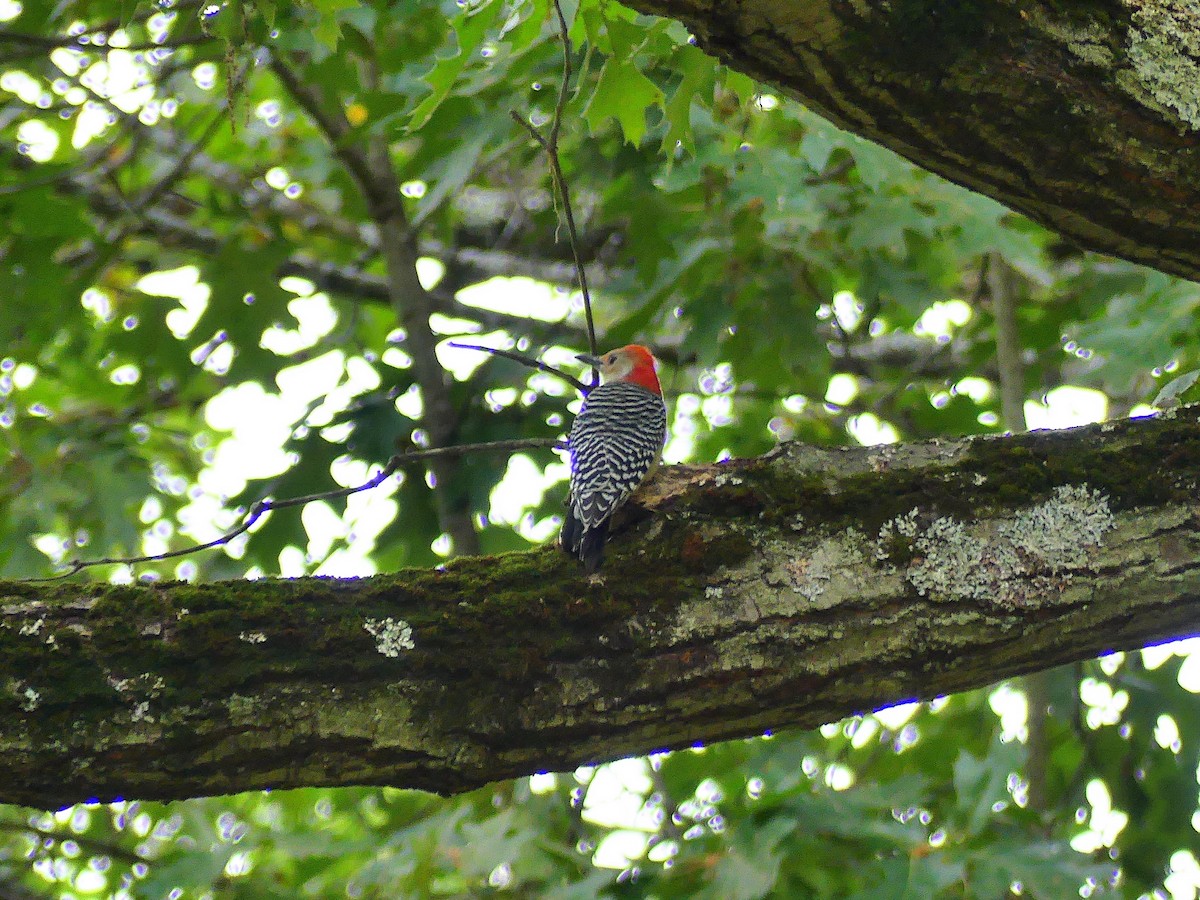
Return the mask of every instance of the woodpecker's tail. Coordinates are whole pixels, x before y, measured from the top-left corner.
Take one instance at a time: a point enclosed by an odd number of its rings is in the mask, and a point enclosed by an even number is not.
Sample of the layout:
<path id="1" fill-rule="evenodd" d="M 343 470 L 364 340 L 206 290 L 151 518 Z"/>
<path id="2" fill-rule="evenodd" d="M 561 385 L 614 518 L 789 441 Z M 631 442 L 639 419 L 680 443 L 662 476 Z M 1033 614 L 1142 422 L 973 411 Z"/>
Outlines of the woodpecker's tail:
<path id="1" fill-rule="evenodd" d="M 595 527 L 584 531 L 577 556 L 582 562 L 587 575 L 594 574 L 600 567 L 603 562 L 609 525 L 608 519 Z"/>
<path id="2" fill-rule="evenodd" d="M 582 524 L 575 515 L 568 500 L 568 509 L 565 515 L 560 534 L 559 542 L 562 549 L 573 557 L 577 557 L 582 535 Z"/>
<path id="3" fill-rule="evenodd" d="M 575 515 L 572 509 L 568 508 L 560 535 L 560 544 L 564 551 L 577 558 L 583 563 L 585 571 L 589 574 L 594 574 L 600 567 L 603 561 L 609 525 L 607 520 L 593 528 L 586 528 Z"/>

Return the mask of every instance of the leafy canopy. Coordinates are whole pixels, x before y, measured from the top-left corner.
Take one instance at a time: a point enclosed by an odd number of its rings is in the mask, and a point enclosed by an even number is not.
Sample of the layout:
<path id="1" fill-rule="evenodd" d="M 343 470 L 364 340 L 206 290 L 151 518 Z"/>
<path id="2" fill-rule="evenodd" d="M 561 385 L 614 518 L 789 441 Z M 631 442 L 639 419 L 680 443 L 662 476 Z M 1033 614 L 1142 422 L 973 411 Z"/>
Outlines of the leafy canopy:
<path id="1" fill-rule="evenodd" d="M 350 2 L 80 0 L 0 3 L 0 575 L 44 575 L 51 560 L 161 552 L 215 537 L 260 498 L 295 496 L 360 481 L 397 451 L 427 441 L 426 403 L 442 383 L 455 443 L 560 436 L 573 398 L 553 377 L 448 347 L 454 337 L 521 349 L 560 366 L 585 347 L 581 310 L 542 151 L 510 117 L 511 109 L 545 129 L 564 77 L 555 17 L 546 0 Z M 158 805 L 133 802 L 40 814 L 9 808 L 0 813 L 0 879 L 41 895 L 210 896 L 259 895 L 456 896 L 514 889 L 531 896 L 832 897 L 1158 896 L 1193 872 L 1197 713 L 1180 658 L 1113 657 L 1054 675 L 1044 754 L 1027 760 L 1022 693 L 1008 687 L 792 734 L 506 784 L 450 801 L 394 790 L 299 791 Z M 970 434 L 1002 429 L 990 274 L 1012 273 L 1030 413 L 1057 396 L 1123 415 L 1154 392 L 1154 378 L 1196 365 L 1196 286 L 1119 261 L 1087 255 L 1008 211 L 840 130 L 704 55 L 676 22 L 643 18 L 609 0 L 565 2 L 575 65 L 560 143 L 605 347 L 641 340 L 658 350 L 674 417 L 669 459 L 699 461 L 761 453 L 783 438 L 826 444 Z M 469 516 L 484 552 L 526 548 L 552 535 L 565 470 L 548 450 L 462 459 L 445 485 L 414 467 L 369 494 L 271 515 L 251 534 L 215 551 L 136 569 L 138 577 L 240 577 L 249 573 L 360 573 L 435 563 L 449 551 L 448 517 Z M 433 315 L 411 322 L 390 298 L 379 211 L 346 160 L 372 143 L 387 148 Z M 433 380 L 416 365 L 428 332 L 447 377 Z M 1047 784 L 1041 810 L 1027 802 L 1031 765 Z"/>

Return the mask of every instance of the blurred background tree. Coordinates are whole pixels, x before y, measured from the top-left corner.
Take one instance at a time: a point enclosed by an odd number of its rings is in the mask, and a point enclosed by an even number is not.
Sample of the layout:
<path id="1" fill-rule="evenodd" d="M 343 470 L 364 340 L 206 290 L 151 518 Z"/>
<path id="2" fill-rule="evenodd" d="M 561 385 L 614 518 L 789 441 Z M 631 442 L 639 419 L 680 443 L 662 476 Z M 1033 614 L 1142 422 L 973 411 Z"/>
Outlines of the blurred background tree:
<path id="1" fill-rule="evenodd" d="M 219 535 L 253 502 L 358 483 L 400 448 L 562 435 L 575 407 L 568 388 L 547 375 L 448 346 L 456 338 L 520 350 L 561 366 L 587 346 L 572 265 L 540 147 L 509 116 L 513 109 L 545 128 L 562 85 L 562 49 L 548 0 L 455 2 L 0 2 L 0 491 L 0 575 L 43 576 L 56 560 L 172 550 Z M 1183 645 L 1056 670 L 1037 684 L 1034 703 L 1017 684 L 854 718 L 808 734 L 784 734 L 511 782 L 449 800 L 391 789 L 305 790 L 186 801 L 0 812 L 0 881 L 5 896 L 414 896 L 941 897 L 1194 896 L 1200 882 L 1196 856 L 1198 670 Z M 604 348 L 638 340 L 656 348 L 673 416 L 668 462 L 761 454 L 783 439 L 825 444 L 914 440 L 1022 427 L 1057 426 L 1136 412 L 1163 374 L 1196 366 L 1195 285 L 1088 252 L 847 132 L 703 55 L 678 23 L 639 16 L 611 1 L 568 5 L 575 71 L 560 145 Z M 252 534 L 183 561 L 103 572 L 109 579 L 353 575 L 436 564 L 450 555 L 528 548 L 554 535 L 566 469 L 550 450 L 441 463 L 347 500 L 269 516 Z"/>

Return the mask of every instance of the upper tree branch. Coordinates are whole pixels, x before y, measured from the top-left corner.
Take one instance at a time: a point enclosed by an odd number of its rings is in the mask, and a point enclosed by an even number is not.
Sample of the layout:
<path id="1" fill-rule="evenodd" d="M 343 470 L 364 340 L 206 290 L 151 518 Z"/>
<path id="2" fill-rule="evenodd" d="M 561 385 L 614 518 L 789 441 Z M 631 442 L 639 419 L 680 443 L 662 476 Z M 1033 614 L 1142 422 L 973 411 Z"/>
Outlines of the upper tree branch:
<path id="1" fill-rule="evenodd" d="M 1192 279 L 1200 279 L 1200 110 L 1196 86 L 1200 76 L 1200 20 L 1190 5 L 1169 0 L 1122 0 L 1107 4 L 1063 4 L 1045 0 L 991 0 L 967 5 L 878 3 L 682 0 L 629 0 L 643 12 L 679 18 L 703 48 L 734 68 L 775 85 L 841 126 L 884 144 L 920 165 L 996 199 L 1089 247 Z"/>
<path id="2" fill-rule="evenodd" d="M 1171 419 L 1125 421 L 1067 431 L 920 445 L 829 450 L 790 445 L 763 458 L 705 467 L 667 467 L 648 485 L 615 536 L 603 583 L 591 583 L 557 550 L 462 560 L 433 571 L 413 570 L 366 579 L 306 579 L 135 586 L 0 584 L 0 799 L 46 807 L 96 797 L 172 798 L 272 787 L 369 783 L 458 791 L 501 778 L 791 726 L 811 727 L 857 711 L 979 686 L 1036 669 L 1194 633 L 1200 616 L 1200 410 L 1188 407 Z"/>

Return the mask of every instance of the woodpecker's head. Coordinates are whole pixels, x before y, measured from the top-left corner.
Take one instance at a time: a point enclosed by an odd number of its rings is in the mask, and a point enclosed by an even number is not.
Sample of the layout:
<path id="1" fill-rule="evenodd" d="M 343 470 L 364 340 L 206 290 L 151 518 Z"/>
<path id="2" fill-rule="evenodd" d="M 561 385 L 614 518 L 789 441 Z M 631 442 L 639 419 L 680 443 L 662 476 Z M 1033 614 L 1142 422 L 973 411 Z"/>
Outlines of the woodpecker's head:
<path id="1" fill-rule="evenodd" d="M 599 369 L 605 383 L 618 382 L 628 382 L 636 384 L 661 396 L 662 392 L 655 370 L 654 357 L 648 349 L 641 345 L 632 344 L 605 353 L 598 358 L 586 354 L 576 357 L 581 361 Z"/>

